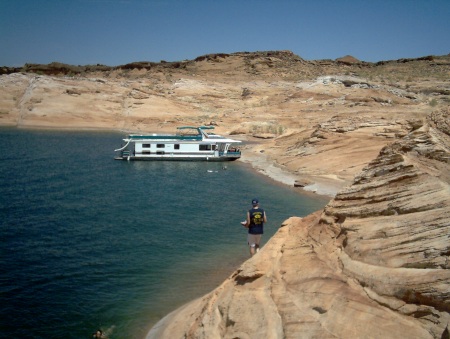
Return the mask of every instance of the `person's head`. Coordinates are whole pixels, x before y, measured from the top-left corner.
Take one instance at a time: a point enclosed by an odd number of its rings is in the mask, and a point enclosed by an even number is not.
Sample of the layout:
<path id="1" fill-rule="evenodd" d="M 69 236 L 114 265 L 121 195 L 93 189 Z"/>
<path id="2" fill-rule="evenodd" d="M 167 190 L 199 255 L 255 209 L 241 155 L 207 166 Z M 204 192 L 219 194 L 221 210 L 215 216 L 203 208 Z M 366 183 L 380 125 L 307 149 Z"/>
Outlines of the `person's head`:
<path id="1" fill-rule="evenodd" d="M 94 335 L 94 338 L 102 338 L 103 334 L 104 333 L 100 330 L 97 330 Z"/>
<path id="2" fill-rule="evenodd" d="M 254 207 L 258 206 L 259 202 L 257 198 L 254 198 L 252 201 L 252 206 Z"/>

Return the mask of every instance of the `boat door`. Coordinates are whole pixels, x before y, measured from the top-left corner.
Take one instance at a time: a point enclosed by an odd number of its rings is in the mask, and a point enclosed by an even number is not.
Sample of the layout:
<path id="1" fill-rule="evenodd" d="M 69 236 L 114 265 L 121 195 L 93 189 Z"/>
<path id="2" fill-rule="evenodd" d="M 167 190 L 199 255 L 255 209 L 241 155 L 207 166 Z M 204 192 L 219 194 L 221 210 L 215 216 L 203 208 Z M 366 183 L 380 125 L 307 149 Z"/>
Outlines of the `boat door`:
<path id="1" fill-rule="evenodd" d="M 219 151 L 219 155 L 222 156 L 226 155 L 226 152 L 227 154 L 229 144 L 223 143 L 219 143 L 218 145 Z"/>
<path id="2" fill-rule="evenodd" d="M 212 145 L 212 149 L 214 150 L 214 157 L 219 157 L 219 151 L 220 153 L 219 148 L 220 147 L 216 144 L 213 144 L 215 145 Z"/>

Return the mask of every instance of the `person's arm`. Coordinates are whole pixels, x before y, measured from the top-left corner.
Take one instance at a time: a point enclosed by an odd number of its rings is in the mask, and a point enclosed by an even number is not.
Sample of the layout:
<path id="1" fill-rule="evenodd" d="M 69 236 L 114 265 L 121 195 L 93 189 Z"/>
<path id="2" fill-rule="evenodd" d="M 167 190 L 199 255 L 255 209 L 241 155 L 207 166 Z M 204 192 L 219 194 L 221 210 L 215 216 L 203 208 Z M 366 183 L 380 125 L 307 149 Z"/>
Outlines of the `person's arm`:
<path id="1" fill-rule="evenodd" d="M 249 227 L 250 225 L 250 214 L 247 210 L 247 222 L 246 226 Z"/>
<path id="2" fill-rule="evenodd" d="M 267 222 L 266 212 L 264 210 L 264 217 L 263 218 L 264 222 Z"/>

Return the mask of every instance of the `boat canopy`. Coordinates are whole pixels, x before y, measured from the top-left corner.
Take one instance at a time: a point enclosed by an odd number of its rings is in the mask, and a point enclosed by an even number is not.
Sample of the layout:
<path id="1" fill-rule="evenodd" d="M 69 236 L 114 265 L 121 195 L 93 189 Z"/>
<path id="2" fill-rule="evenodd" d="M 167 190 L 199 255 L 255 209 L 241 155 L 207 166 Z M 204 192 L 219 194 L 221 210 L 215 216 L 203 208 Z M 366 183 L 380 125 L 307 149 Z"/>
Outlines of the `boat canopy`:
<path id="1" fill-rule="evenodd" d="M 197 127 L 193 126 L 181 126 L 176 129 L 181 130 L 196 130 L 198 135 L 207 138 L 208 136 L 208 134 L 204 131 L 202 130 L 210 129 L 214 129 L 214 126 L 201 126 Z"/>
<path id="2" fill-rule="evenodd" d="M 127 139 L 123 140 L 128 143 L 119 150 L 123 149 L 129 145 L 130 141 L 147 140 L 159 140 L 174 141 L 178 140 L 189 141 L 207 141 L 214 140 L 219 142 L 234 143 L 240 143 L 241 141 L 225 138 L 223 136 L 214 134 L 213 133 L 209 134 L 203 130 L 211 130 L 215 128 L 214 126 L 201 126 L 197 127 L 193 126 L 181 126 L 176 128 L 179 130 L 196 130 L 198 133 L 188 133 L 166 134 L 146 134 L 142 135 L 136 134 L 130 134 Z"/>
<path id="3" fill-rule="evenodd" d="M 179 126 L 181 127 L 177 127 L 177 129 L 198 129 L 196 130 L 203 129 L 214 129 L 214 126 L 201 126 L 197 127 L 193 126 Z"/>

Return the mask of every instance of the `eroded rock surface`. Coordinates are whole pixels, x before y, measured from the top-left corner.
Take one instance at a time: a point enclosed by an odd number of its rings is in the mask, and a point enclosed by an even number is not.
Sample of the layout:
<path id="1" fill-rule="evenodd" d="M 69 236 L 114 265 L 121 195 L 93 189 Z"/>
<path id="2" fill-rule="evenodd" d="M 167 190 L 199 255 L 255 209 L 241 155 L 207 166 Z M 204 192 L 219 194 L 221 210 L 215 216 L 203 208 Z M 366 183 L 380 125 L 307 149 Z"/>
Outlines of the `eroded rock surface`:
<path id="1" fill-rule="evenodd" d="M 334 197 L 324 210 L 303 219 L 289 218 L 258 254 L 246 262 L 216 290 L 170 314 L 152 329 L 150 338 L 449 338 L 449 272 L 450 178 L 449 151 L 450 55 L 366 63 L 350 56 L 334 60 L 305 60 L 288 51 L 250 52 L 211 54 L 180 62 L 137 62 L 115 67 L 101 65 L 73 66 L 57 63 L 0 69 L 0 125 L 33 128 L 112 129 L 127 132 L 150 132 L 173 131 L 180 125 L 214 125 L 217 133 L 228 134 L 244 141 L 241 161 L 248 162 L 256 169 L 287 184 Z"/>
<path id="2" fill-rule="evenodd" d="M 55 62 L 48 65 L 27 64 L 20 68 L 1 67 L 0 72 L 0 125 L 31 128 L 112 129 L 127 132 L 172 132 L 180 125 L 214 125 L 217 133 L 230 134 L 246 142 L 242 159 L 267 175 L 280 177 L 280 170 L 290 173 L 287 182 L 293 186 L 296 180 L 311 183 L 303 189 L 333 196 L 341 188 L 350 183 L 355 175 L 374 158 L 382 148 L 410 131 L 412 121 L 422 122 L 430 112 L 448 106 L 450 99 L 450 56 L 435 56 L 368 63 L 349 56 L 333 60 L 305 60 L 289 51 L 267 51 L 208 54 L 195 59 L 176 62 L 136 62 L 113 67 L 101 65 L 73 66 Z M 120 147 L 120 140 L 111 149 Z"/>
<path id="3" fill-rule="evenodd" d="M 259 253 L 247 261 L 219 287 L 207 295 L 170 314 L 153 328 L 147 338 L 383 338 L 444 338 L 448 336 L 450 317 L 450 176 L 450 136 L 448 132 L 449 111 L 442 111 L 430 115 L 424 124 L 415 128 L 403 138 L 383 148 L 376 159 L 370 162 L 348 187 L 340 191 L 324 210 L 303 218 L 293 217 L 287 220 Z"/>

